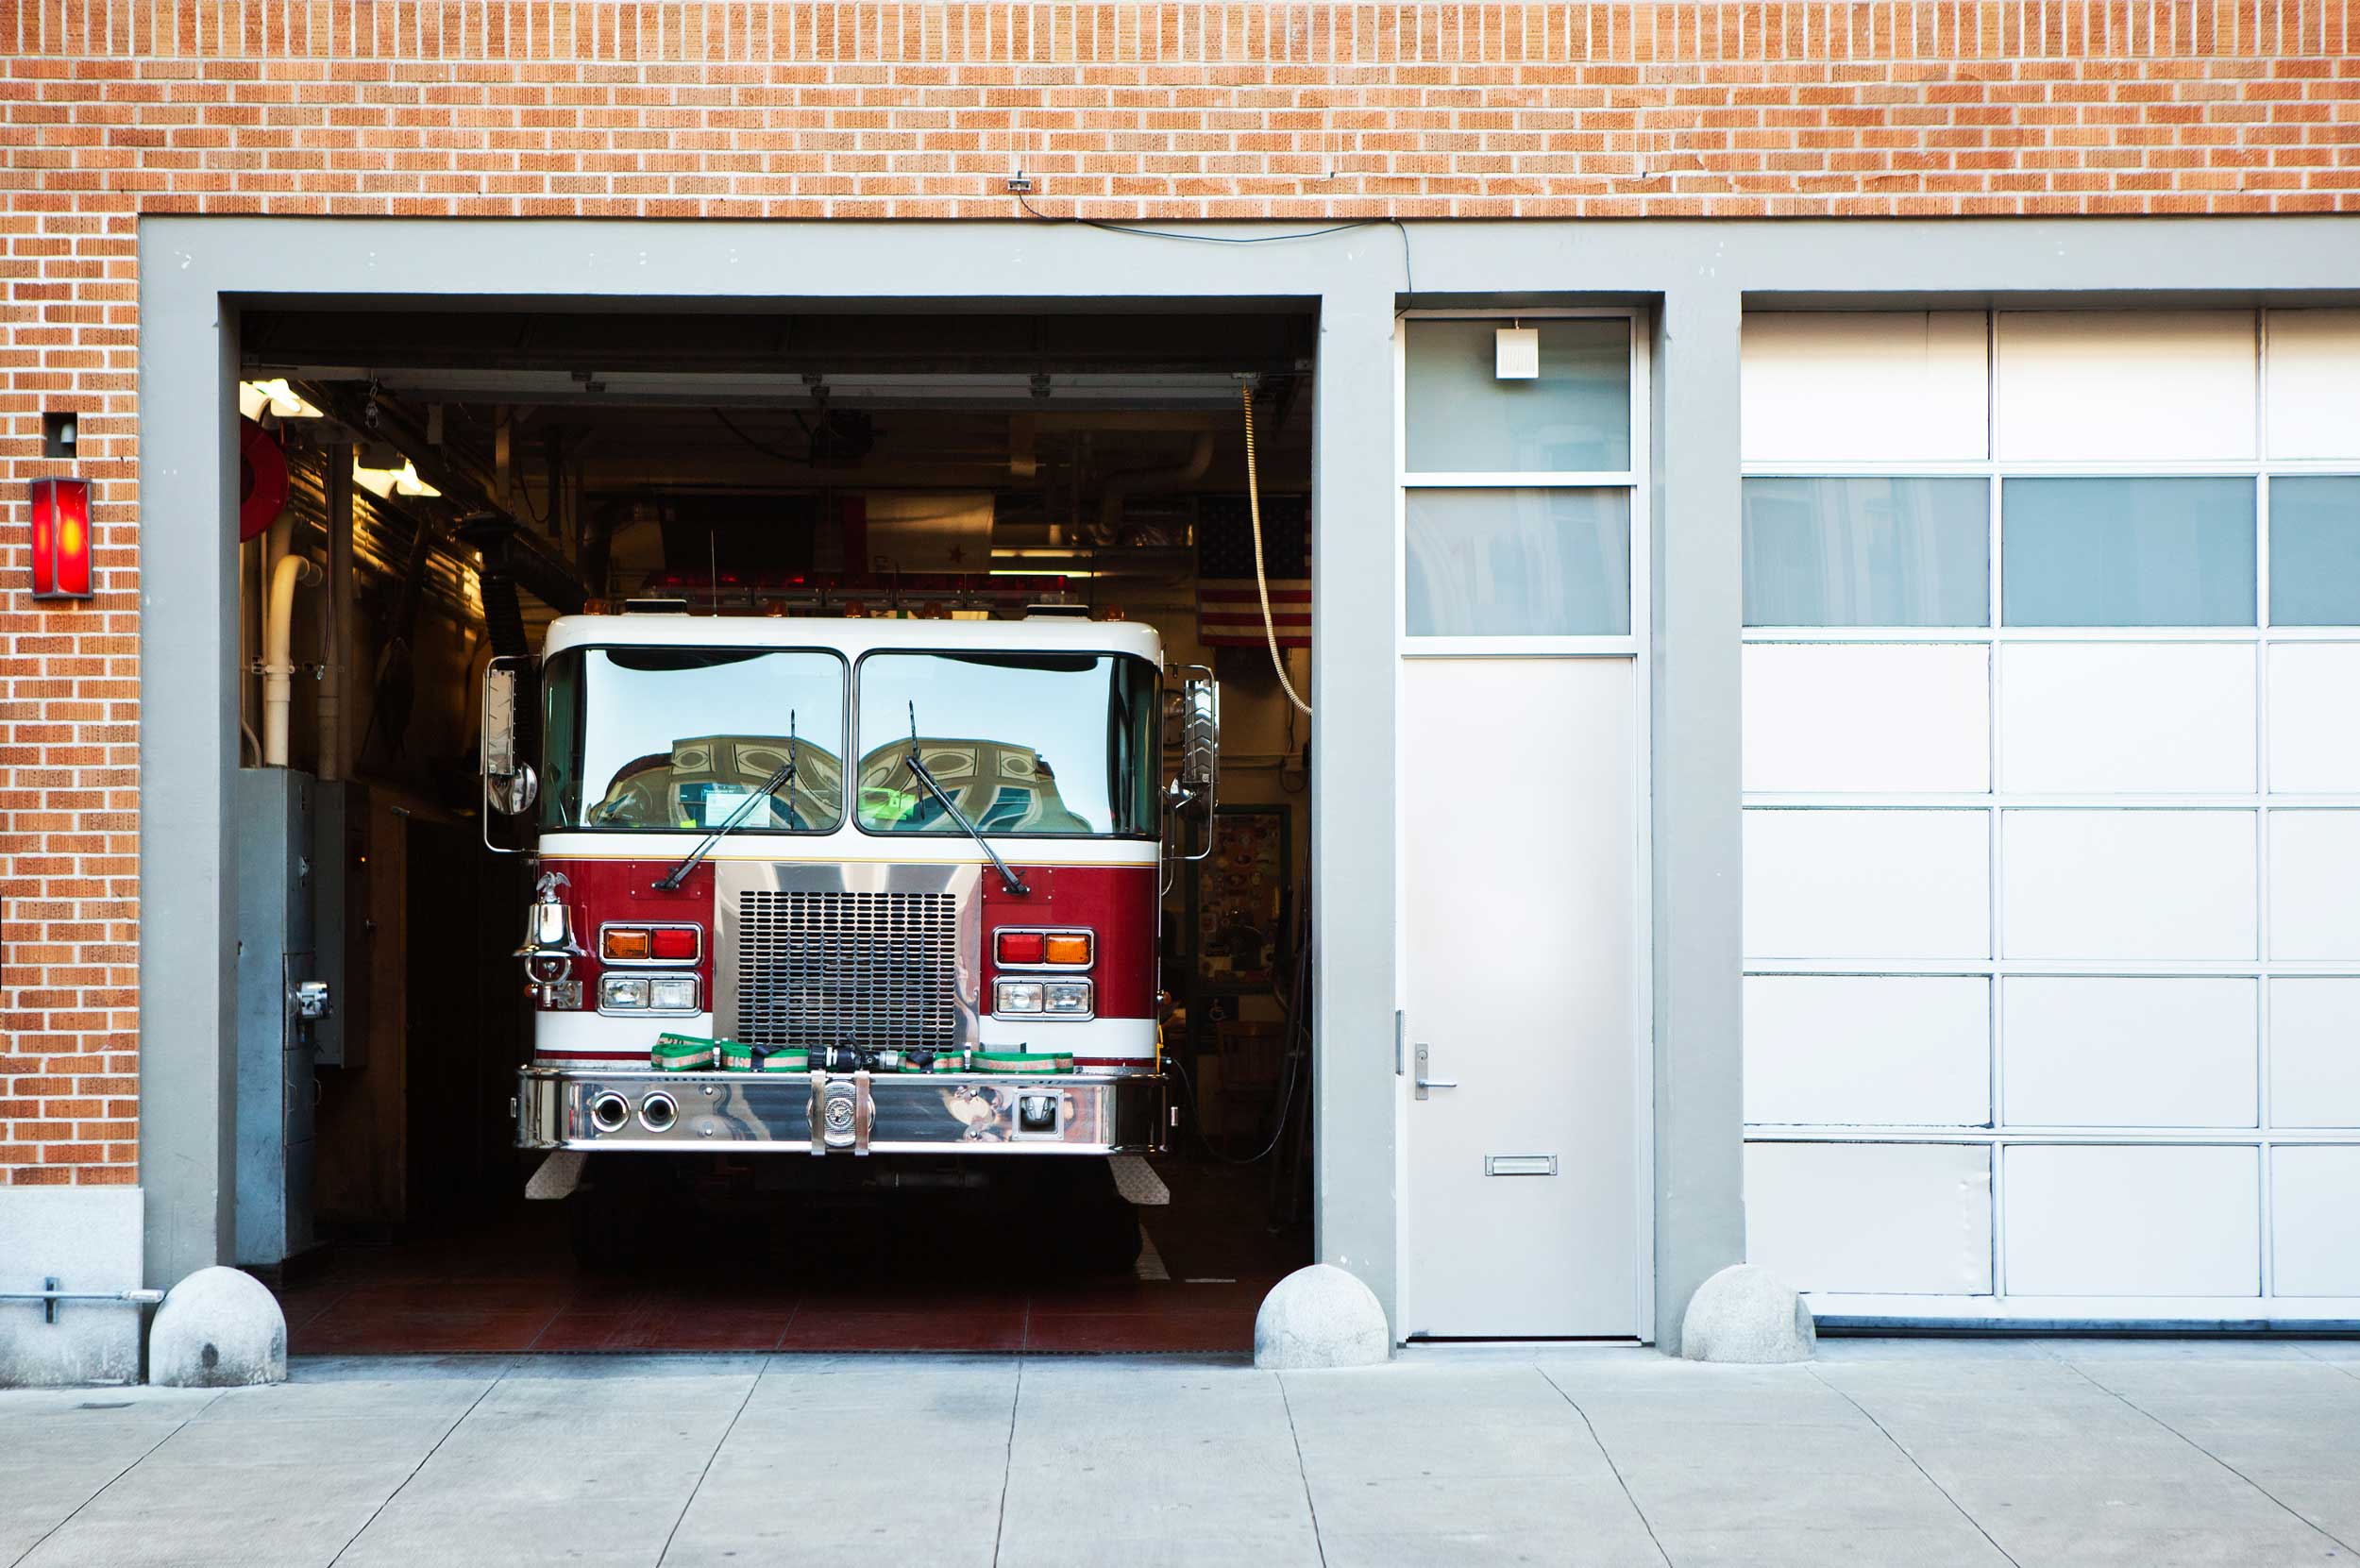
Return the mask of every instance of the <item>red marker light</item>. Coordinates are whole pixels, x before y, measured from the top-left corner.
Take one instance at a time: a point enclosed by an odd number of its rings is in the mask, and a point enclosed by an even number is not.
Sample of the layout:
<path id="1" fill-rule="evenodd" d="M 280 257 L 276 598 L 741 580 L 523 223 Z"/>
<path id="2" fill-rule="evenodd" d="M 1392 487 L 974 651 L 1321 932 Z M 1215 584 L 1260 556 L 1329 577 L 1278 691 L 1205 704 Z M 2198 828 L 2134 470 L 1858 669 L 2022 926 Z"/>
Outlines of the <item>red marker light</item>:
<path id="1" fill-rule="evenodd" d="M 32 521 L 32 596 L 36 599 L 88 599 L 93 597 L 90 515 L 87 481 L 74 479 L 42 479 L 30 484 Z"/>
<path id="2" fill-rule="evenodd" d="M 651 932 L 652 956 L 658 960 L 674 961 L 693 961 L 698 955 L 700 943 L 698 931 L 683 927 L 663 927 Z"/>
<path id="3" fill-rule="evenodd" d="M 997 936 L 997 960 L 1003 964 L 1037 964 L 1043 961 L 1044 936 L 1037 932 L 1002 932 Z"/>

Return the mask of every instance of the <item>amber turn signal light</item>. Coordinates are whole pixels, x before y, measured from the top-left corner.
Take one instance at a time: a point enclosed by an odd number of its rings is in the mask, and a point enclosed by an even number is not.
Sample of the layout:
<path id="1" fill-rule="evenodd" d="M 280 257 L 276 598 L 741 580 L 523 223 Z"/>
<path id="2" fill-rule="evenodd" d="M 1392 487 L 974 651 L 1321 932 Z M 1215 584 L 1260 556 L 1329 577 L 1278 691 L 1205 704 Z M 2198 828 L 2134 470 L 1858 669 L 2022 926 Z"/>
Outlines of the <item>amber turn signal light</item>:
<path id="1" fill-rule="evenodd" d="M 1045 938 L 1045 961 L 1052 964 L 1066 965 L 1087 965 L 1092 961 L 1092 937 L 1087 933 L 1049 934 Z"/>
<path id="2" fill-rule="evenodd" d="M 646 961 L 653 956 L 650 934 L 646 928 L 625 927 L 610 927 L 601 932 L 601 955 L 608 961 Z"/>

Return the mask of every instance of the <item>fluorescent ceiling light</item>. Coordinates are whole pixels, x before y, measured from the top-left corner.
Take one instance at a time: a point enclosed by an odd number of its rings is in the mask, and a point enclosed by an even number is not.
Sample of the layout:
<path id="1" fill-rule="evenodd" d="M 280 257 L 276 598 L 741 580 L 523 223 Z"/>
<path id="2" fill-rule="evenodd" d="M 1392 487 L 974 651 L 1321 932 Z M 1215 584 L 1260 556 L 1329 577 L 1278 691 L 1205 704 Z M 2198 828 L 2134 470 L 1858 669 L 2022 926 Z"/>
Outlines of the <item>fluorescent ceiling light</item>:
<path id="1" fill-rule="evenodd" d="M 260 420 L 266 412 L 280 419 L 315 419 L 324 417 L 323 411 L 312 405 L 294 391 L 284 377 L 262 381 L 246 381 L 239 383 L 241 413 L 248 419 Z"/>
<path id="2" fill-rule="evenodd" d="M 399 469 L 383 469 L 365 467 L 355 455 L 353 471 L 354 481 L 381 499 L 396 492 L 407 497 L 438 497 L 442 493 L 419 477 L 413 462 L 405 458 Z"/>

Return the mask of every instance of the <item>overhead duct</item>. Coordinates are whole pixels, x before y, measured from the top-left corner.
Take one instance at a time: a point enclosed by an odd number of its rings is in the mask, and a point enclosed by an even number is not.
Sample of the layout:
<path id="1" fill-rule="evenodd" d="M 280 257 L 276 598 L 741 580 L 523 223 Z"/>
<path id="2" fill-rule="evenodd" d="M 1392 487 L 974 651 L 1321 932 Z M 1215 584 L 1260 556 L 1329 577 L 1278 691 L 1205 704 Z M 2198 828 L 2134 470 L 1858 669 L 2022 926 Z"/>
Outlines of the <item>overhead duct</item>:
<path id="1" fill-rule="evenodd" d="M 1132 495 L 1178 487 L 1202 480 L 1209 469 L 1214 448 L 1214 434 L 1208 430 L 1197 433 L 1188 460 L 1176 465 L 1120 471 L 1107 475 L 1102 488 L 1099 518 L 1092 534 L 1099 545 L 1112 544 L 1117 537 L 1126 499 Z"/>

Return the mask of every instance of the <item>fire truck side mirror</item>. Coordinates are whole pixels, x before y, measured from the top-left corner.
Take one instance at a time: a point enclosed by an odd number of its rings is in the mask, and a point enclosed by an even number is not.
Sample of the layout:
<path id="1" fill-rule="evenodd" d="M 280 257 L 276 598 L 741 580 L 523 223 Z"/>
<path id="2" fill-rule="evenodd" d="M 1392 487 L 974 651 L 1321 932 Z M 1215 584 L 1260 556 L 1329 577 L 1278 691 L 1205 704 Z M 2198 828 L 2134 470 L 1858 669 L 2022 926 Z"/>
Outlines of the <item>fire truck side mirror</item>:
<path id="1" fill-rule="evenodd" d="M 1179 695 L 1179 755 L 1174 777 L 1166 790 L 1166 810 L 1179 827 L 1171 850 L 1176 859 L 1194 862 L 1208 858 L 1212 851 L 1219 773 L 1219 688 L 1207 670 L 1185 682 Z M 1189 823 L 1196 823 L 1196 833 L 1189 832 Z"/>
<path id="2" fill-rule="evenodd" d="M 538 782 L 534 768 L 523 759 L 519 743 L 519 703 L 526 660 L 506 657 L 494 659 L 485 669 L 481 714 L 481 749 L 485 810 L 514 817 L 530 809 L 537 797 Z"/>

